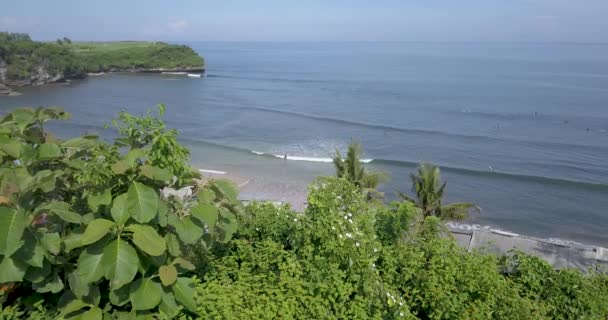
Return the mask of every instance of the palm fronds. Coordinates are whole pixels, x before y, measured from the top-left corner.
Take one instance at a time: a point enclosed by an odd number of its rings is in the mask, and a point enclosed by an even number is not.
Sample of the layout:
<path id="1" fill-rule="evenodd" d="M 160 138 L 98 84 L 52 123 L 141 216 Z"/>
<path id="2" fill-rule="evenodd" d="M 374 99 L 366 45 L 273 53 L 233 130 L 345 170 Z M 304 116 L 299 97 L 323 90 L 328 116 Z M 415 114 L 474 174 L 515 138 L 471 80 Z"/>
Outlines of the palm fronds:
<path id="1" fill-rule="evenodd" d="M 467 218 L 471 210 L 481 211 L 479 207 L 471 203 L 457 203 L 446 205 L 441 204 L 446 189 L 447 183 L 441 181 L 440 169 L 436 166 L 430 164 L 422 163 L 418 168 L 416 173 L 409 176 L 412 182 L 412 191 L 414 194 L 414 198 L 409 197 L 406 193 L 400 193 L 401 198 L 407 201 L 415 203 L 422 211 L 425 216 L 436 216 L 445 220 L 461 220 Z"/>
<path id="2" fill-rule="evenodd" d="M 362 193 L 369 199 L 378 198 L 382 198 L 383 194 L 377 191 L 377 187 L 382 183 L 387 181 L 390 177 L 386 174 L 381 172 L 368 172 L 361 162 L 362 150 L 361 144 L 353 141 L 349 146 L 345 158 L 337 149 L 333 159 L 333 163 L 336 170 L 336 176 L 348 180 L 356 186 L 361 189 Z"/>

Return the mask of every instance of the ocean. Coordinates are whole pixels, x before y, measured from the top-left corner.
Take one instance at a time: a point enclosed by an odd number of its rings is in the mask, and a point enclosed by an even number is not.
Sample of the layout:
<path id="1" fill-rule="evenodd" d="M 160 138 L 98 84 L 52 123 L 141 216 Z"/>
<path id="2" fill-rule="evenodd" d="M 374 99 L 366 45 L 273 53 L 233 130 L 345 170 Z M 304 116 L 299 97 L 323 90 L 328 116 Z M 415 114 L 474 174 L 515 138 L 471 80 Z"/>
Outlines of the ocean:
<path id="1" fill-rule="evenodd" d="M 245 198 L 304 201 L 306 187 L 316 176 L 334 174 L 330 159 L 336 148 L 344 150 L 351 140 L 363 143 L 368 168 L 389 173 L 392 179 L 381 187 L 389 200 L 396 198 L 397 191 L 411 192 L 409 176 L 420 162 L 429 162 L 440 166 L 447 183 L 446 201 L 464 201 L 477 203 L 483 210 L 463 223 L 476 228 L 492 227 L 532 236 L 608 246 L 608 44 L 487 44 L 463 43 L 252 43 L 193 42 L 188 44 L 206 58 L 208 76 L 196 79 L 178 75 L 142 74 L 115 74 L 92 77 L 67 84 L 20 89 L 24 96 L 0 98 L 0 113 L 19 106 L 62 106 L 73 114 L 72 122 L 50 127 L 61 136 L 98 132 L 112 136 L 104 127 L 121 109 L 137 114 L 160 103 L 167 104 L 166 124 L 180 132 L 180 140 L 192 149 L 193 165 L 246 178 Z"/>

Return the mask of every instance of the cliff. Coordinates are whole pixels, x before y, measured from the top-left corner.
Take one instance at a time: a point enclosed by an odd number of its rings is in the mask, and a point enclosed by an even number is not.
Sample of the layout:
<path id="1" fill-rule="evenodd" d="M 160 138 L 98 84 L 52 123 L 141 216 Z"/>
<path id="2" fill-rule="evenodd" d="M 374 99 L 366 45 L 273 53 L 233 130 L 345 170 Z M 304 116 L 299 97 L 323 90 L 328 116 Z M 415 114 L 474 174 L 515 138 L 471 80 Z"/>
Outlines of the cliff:
<path id="1" fill-rule="evenodd" d="M 9 86 L 14 87 L 39 85 L 86 77 L 88 73 L 113 72 L 164 72 L 171 71 L 204 72 L 204 60 L 189 47 L 181 45 L 172 45 L 160 42 L 97 42 L 75 43 L 66 38 L 55 43 L 32 41 L 28 35 L 0 32 L 0 95 L 16 94 Z"/>

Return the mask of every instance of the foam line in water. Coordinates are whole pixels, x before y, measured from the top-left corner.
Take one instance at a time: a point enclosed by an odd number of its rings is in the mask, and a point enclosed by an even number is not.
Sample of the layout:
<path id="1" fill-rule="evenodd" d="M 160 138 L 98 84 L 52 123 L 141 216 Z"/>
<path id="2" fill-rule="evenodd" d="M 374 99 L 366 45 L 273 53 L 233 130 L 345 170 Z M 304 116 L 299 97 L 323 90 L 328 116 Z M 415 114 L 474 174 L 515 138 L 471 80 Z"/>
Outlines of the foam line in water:
<path id="1" fill-rule="evenodd" d="M 294 156 L 287 155 L 287 156 L 279 154 L 269 154 L 262 152 L 251 150 L 250 152 L 255 154 L 258 155 L 270 155 L 275 157 L 276 158 L 290 160 L 295 161 L 299 161 L 318 162 L 329 163 L 333 162 L 333 158 L 316 157 Z M 360 162 L 365 163 L 369 163 L 373 161 L 375 159 L 361 159 Z"/>
<path id="2" fill-rule="evenodd" d="M 199 169 L 200 172 L 208 173 L 217 174 L 223 175 L 227 173 L 228 172 L 213 170 L 203 169 Z"/>

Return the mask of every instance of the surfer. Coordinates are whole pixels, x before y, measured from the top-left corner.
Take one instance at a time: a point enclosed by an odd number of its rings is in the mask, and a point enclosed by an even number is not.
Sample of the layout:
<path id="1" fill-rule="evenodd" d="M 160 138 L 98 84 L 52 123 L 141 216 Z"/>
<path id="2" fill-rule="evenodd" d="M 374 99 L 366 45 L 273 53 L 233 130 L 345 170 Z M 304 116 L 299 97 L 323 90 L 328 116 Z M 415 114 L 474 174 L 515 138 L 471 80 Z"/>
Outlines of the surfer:
<path id="1" fill-rule="evenodd" d="M 284 160 L 287 160 L 287 153 L 285 153 L 284 156 Z"/>

